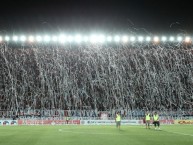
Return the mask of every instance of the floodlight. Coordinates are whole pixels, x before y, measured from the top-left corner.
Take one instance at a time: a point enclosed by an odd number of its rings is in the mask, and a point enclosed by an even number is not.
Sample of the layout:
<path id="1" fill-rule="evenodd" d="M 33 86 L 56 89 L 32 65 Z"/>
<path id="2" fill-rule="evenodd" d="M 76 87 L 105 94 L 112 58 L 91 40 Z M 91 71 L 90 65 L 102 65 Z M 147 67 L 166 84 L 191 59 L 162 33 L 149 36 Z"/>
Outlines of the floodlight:
<path id="1" fill-rule="evenodd" d="M 45 35 L 43 39 L 45 42 L 49 42 L 51 40 L 50 36 L 46 35 L 46 37 Z"/>
<path id="2" fill-rule="evenodd" d="M 113 41 L 112 40 L 112 37 L 111 36 L 107 36 L 106 40 L 109 42 Z"/>
<path id="3" fill-rule="evenodd" d="M 151 37 L 147 36 L 146 39 L 147 42 L 151 41 Z"/>
<path id="4" fill-rule="evenodd" d="M 134 42 L 136 39 L 134 36 L 131 36 L 130 39 L 130 41 Z"/>
<path id="5" fill-rule="evenodd" d="M 57 36 L 52 36 L 52 41 L 56 42 L 58 40 Z"/>
<path id="6" fill-rule="evenodd" d="M 26 37 L 23 35 L 21 36 L 20 37 L 21 42 L 22 41 L 26 41 Z"/>
<path id="7" fill-rule="evenodd" d="M 84 36 L 83 39 L 84 42 L 87 42 L 89 40 L 88 36 Z"/>
<path id="8" fill-rule="evenodd" d="M 156 35 L 153 39 L 154 42 L 159 42 L 159 37 L 157 36 Z"/>
<path id="9" fill-rule="evenodd" d="M 145 39 L 141 36 L 139 36 L 138 39 L 139 42 L 141 42 Z"/>
<path id="10" fill-rule="evenodd" d="M 114 38 L 115 43 L 116 42 L 119 42 L 120 40 L 120 36 L 116 35 Z"/>
<path id="11" fill-rule="evenodd" d="M 89 39 L 91 43 L 96 43 L 97 41 L 97 36 L 95 35 L 91 35 Z"/>
<path id="12" fill-rule="evenodd" d="M 165 42 L 166 40 L 167 42 L 167 37 L 166 36 L 162 36 L 161 39 L 161 41 Z"/>
<path id="13" fill-rule="evenodd" d="M 28 39 L 30 42 L 34 42 L 34 36 L 29 36 Z"/>
<path id="14" fill-rule="evenodd" d="M 181 42 L 183 38 L 180 36 L 178 36 L 177 39 L 178 42 Z"/>
<path id="15" fill-rule="evenodd" d="M 128 36 L 123 36 L 122 39 L 123 42 L 128 42 Z"/>
<path id="16" fill-rule="evenodd" d="M 169 39 L 169 41 L 173 42 L 174 41 L 174 37 L 172 35 Z"/>
<path id="17" fill-rule="evenodd" d="M 79 34 L 78 33 L 75 37 L 75 41 L 78 43 L 80 43 L 82 40 L 82 36 Z"/>
<path id="18" fill-rule="evenodd" d="M 105 36 L 102 34 L 101 33 L 98 37 L 98 42 L 103 43 L 105 40 Z"/>
<path id="19" fill-rule="evenodd" d="M 180 42 L 191 43 L 193 38 L 189 36 L 184 37 L 179 35 L 175 37 L 176 36 L 168 36 L 170 37 L 164 36 L 160 36 L 158 35 L 153 37 L 147 35 L 146 37 L 142 36 L 132 35 L 134 36 L 122 35 L 107 35 L 107 36 L 104 34 L 92 34 L 88 36 L 84 35 L 82 35 L 78 33 L 74 35 L 67 35 L 60 33 L 62 34 L 51 36 L 47 35 L 41 36 L 42 35 L 30 36 L 26 37 L 25 35 L 20 35 L 22 36 L 16 35 L 14 35 L 10 37 L 8 35 L 0 36 L 0 42 L 3 41 L 7 41 L 5 42 L 11 41 L 15 42 L 19 41 L 23 43 L 23 42 L 27 40 L 29 42 L 35 42 L 33 41 L 40 42 L 42 41 L 47 42 L 60 42 L 58 43 L 73 42 L 79 43 L 83 42 L 98 43 L 109 42 L 109 43 L 113 41 L 117 43 L 136 42 L 141 43 L 145 41 L 147 42 L 145 43 L 152 43 L 150 42 L 156 43 L 161 41 L 163 43 L 168 41 L 169 43 L 174 42 Z"/>
<path id="20" fill-rule="evenodd" d="M 188 36 L 185 37 L 185 42 L 188 43 L 190 43 L 191 42 L 191 38 Z"/>
<path id="21" fill-rule="evenodd" d="M 66 41 L 66 36 L 63 34 L 62 33 L 59 37 L 59 42 L 61 43 L 65 43 Z"/>
<path id="22" fill-rule="evenodd" d="M 9 36 L 5 36 L 5 41 L 9 41 L 10 39 L 10 37 Z"/>
<path id="23" fill-rule="evenodd" d="M 41 42 L 42 41 L 42 37 L 40 36 L 36 36 L 36 38 L 37 42 Z"/>
<path id="24" fill-rule="evenodd" d="M 70 35 L 68 36 L 66 37 L 68 38 L 66 38 L 68 42 L 72 42 L 73 41 L 73 37 Z"/>
<path id="25" fill-rule="evenodd" d="M 13 41 L 18 41 L 18 36 L 13 36 L 12 40 L 13 38 Z"/>

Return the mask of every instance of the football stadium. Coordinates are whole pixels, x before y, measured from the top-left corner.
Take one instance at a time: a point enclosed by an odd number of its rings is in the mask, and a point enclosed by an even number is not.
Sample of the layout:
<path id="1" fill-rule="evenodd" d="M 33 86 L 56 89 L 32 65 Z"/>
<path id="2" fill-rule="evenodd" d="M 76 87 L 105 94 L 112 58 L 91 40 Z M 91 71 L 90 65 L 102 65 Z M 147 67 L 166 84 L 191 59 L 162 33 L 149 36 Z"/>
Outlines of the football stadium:
<path id="1" fill-rule="evenodd" d="M 36 34 L 32 35 L 0 35 L 0 117 L 0 145 L 107 145 L 192 145 L 193 141 L 193 48 L 192 42 L 193 37 L 184 35 L 170 36 L 165 35 L 159 36 L 109 34 L 59 34 L 43 35 Z"/>

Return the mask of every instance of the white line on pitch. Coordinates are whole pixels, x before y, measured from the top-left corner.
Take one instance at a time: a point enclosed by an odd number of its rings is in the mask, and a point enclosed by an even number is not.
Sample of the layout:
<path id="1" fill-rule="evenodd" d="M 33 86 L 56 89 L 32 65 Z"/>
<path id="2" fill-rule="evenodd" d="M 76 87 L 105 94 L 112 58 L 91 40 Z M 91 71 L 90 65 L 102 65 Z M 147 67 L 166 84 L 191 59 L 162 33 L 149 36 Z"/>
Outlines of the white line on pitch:
<path id="1" fill-rule="evenodd" d="M 166 131 L 165 129 L 166 132 L 176 134 L 187 136 L 189 136 L 193 137 L 193 135 L 191 134 L 189 134 L 177 132 Z"/>

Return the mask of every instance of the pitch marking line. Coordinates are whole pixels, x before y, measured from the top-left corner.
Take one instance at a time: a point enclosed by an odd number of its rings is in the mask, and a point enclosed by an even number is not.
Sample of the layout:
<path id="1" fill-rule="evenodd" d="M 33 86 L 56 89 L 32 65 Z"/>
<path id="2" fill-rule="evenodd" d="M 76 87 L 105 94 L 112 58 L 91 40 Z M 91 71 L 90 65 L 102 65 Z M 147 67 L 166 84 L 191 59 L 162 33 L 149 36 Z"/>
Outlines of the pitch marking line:
<path id="1" fill-rule="evenodd" d="M 81 134 L 79 133 L 84 134 L 91 134 L 104 135 L 124 135 L 126 134 L 122 134 L 110 133 L 102 133 L 88 132 L 83 132 L 79 131 L 77 132 L 76 130 L 76 132 L 68 130 L 59 129 L 59 130 L 57 131 L 62 132 L 66 133 L 64 132 L 69 133 Z M 169 131 L 165 130 L 161 130 L 169 133 L 177 134 L 180 135 L 189 136 L 193 137 L 193 135 L 191 134 L 176 132 Z"/>
<path id="2" fill-rule="evenodd" d="M 81 134 L 79 133 L 84 134 L 91 134 L 104 135 L 124 135 L 122 134 L 108 133 L 99 133 L 91 132 L 93 133 L 89 132 L 85 132 L 77 131 L 76 132 L 72 131 L 59 129 L 59 132 L 63 132 L 70 133 Z"/>
<path id="3" fill-rule="evenodd" d="M 176 134 L 180 135 L 189 136 L 193 137 L 193 135 L 191 134 L 189 134 L 177 132 L 166 131 L 165 129 L 165 132 Z"/>

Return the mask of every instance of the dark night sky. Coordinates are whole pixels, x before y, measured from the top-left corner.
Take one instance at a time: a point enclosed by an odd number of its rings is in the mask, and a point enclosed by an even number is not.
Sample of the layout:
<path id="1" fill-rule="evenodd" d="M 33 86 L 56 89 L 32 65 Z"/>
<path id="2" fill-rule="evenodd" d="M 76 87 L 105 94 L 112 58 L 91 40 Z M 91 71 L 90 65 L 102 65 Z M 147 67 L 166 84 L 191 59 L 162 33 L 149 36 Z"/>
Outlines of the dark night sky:
<path id="1" fill-rule="evenodd" d="M 190 1 L 182 0 L 184 1 L 152 0 L 140 0 L 102 0 L 59 0 L 53 0 L 53 2 L 46 0 L 27 0 L 23 1 L 19 0 L 2 0 L 0 7 L 0 33 L 8 32 L 11 33 L 29 33 L 41 31 L 42 32 L 55 32 L 59 31 L 80 32 L 86 32 L 88 33 L 92 31 L 111 32 L 128 32 L 132 31 L 138 33 L 146 33 L 146 32 L 155 34 L 160 33 L 193 33 L 193 9 Z"/>

